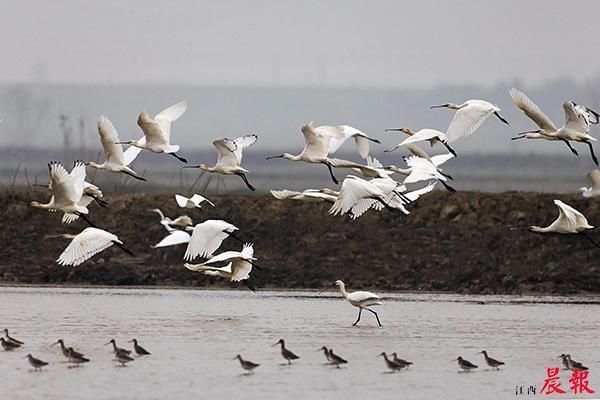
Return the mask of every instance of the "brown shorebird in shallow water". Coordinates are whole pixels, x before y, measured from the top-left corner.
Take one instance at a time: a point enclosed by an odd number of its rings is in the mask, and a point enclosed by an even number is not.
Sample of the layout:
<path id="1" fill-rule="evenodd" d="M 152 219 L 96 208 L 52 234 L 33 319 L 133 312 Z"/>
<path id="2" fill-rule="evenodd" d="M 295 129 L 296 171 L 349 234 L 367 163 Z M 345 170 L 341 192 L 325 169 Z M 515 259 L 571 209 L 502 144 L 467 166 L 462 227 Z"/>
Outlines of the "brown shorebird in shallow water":
<path id="1" fill-rule="evenodd" d="M 119 363 L 120 363 L 122 367 L 125 367 L 127 363 L 128 363 L 135 360 L 129 355 L 129 352 L 119 351 L 115 351 L 115 360 Z"/>
<path id="2" fill-rule="evenodd" d="M 570 354 L 562 354 L 558 357 L 562 358 L 563 365 L 566 369 L 570 370 L 574 370 L 577 369 L 581 371 L 588 370 L 588 367 L 587 367 L 580 363 L 574 360 L 572 360 Z"/>
<path id="3" fill-rule="evenodd" d="M 484 351 L 479 352 L 483 354 L 487 365 L 495 369 L 499 369 L 499 367 L 505 364 L 504 362 L 497 360 L 488 356 L 487 351 L 483 350 Z"/>
<path id="4" fill-rule="evenodd" d="M 115 339 L 111 339 L 108 343 L 105 344 L 105 346 L 111 344 L 112 344 L 113 348 L 113 352 L 116 354 L 117 353 L 123 353 L 128 355 L 132 352 L 131 351 L 117 346 L 116 343 Z"/>
<path id="5" fill-rule="evenodd" d="M 387 367 L 393 372 L 395 372 L 400 370 L 405 367 L 397 363 L 392 360 L 390 360 L 385 352 L 383 352 L 378 355 L 383 357 L 385 361 Z"/>
<path id="6" fill-rule="evenodd" d="M 70 348 L 71 350 L 75 356 L 79 356 L 83 357 L 84 355 L 74 350 L 73 349 L 72 347 L 68 348 L 66 346 L 64 343 L 63 339 L 59 339 L 59 340 L 51 345 L 52 346 L 59 344 L 62 352 L 63 354 L 66 358 L 70 358 L 69 351 Z"/>
<path id="7" fill-rule="evenodd" d="M 460 368 L 465 371 L 468 372 L 473 369 L 479 368 L 478 367 L 478 366 L 466 360 L 459 356 L 457 359 L 456 359 L 452 361 L 457 361 Z"/>
<path id="8" fill-rule="evenodd" d="M 8 341 L 3 337 L 0 337 L 0 345 L 4 350 L 5 351 L 12 351 L 17 349 L 21 347 L 21 345 Z"/>
<path id="9" fill-rule="evenodd" d="M 291 360 L 299 359 L 299 357 L 291 351 L 286 348 L 284 339 L 281 339 L 273 345 L 273 347 L 279 344 L 281 345 L 281 354 L 284 359 L 287 360 L 289 366 L 291 364 Z"/>
<path id="10" fill-rule="evenodd" d="M 324 354 L 327 360 L 327 363 L 325 364 L 330 364 L 331 362 L 331 358 L 329 353 L 329 349 L 325 346 L 324 346 L 317 350 L 318 351 L 323 351 Z"/>
<path id="11" fill-rule="evenodd" d="M 329 355 L 331 362 L 331 364 L 335 365 L 338 368 L 340 368 L 340 364 L 344 364 L 348 363 L 348 361 L 339 356 L 335 354 L 331 348 L 329 350 Z"/>
<path id="12" fill-rule="evenodd" d="M 19 346 L 24 345 L 24 342 L 21 341 L 14 338 L 9 335 L 9 333 L 8 329 L 4 329 L 3 331 L 5 336 L 5 340 L 8 342 L 19 345 Z"/>
<path id="13" fill-rule="evenodd" d="M 134 349 L 137 355 L 141 356 L 146 355 L 151 355 L 151 353 L 149 352 L 141 346 L 138 343 L 137 339 L 132 339 L 132 340 L 128 342 L 133 342 L 134 346 Z"/>
<path id="14" fill-rule="evenodd" d="M 398 364 L 402 366 L 407 368 L 414 363 L 403 359 L 398 358 L 397 354 L 395 351 L 393 354 L 392 352 L 393 361 Z"/>
<path id="15" fill-rule="evenodd" d="M 261 365 L 247 360 L 244 360 L 239 353 L 236 357 L 239 361 L 241 365 L 244 370 L 249 371 L 249 373 L 253 373 L 253 370 L 259 366 Z"/>
<path id="16" fill-rule="evenodd" d="M 81 363 L 86 363 L 90 361 L 91 360 L 85 357 L 80 353 L 76 351 L 71 347 L 70 346 L 67 350 L 67 356 L 70 362 L 74 363 L 77 368 Z"/>
<path id="17" fill-rule="evenodd" d="M 28 354 L 27 357 L 30 364 L 34 369 L 35 371 L 43 369 L 41 368 L 48 365 L 48 362 L 43 361 L 34 357 L 30 354 Z"/>

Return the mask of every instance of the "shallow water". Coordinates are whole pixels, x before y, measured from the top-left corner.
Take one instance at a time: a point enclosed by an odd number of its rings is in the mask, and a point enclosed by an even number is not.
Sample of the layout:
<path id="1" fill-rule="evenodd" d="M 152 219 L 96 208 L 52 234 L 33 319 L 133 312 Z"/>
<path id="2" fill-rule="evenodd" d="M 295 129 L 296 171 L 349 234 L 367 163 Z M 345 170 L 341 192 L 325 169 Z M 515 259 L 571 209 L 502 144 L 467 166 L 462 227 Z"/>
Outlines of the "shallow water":
<path id="1" fill-rule="evenodd" d="M 365 311 L 358 327 L 351 327 L 357 311 L 333 291 L 320 296 L 312 292 L 268 292 L 144 289 L 0 288 L 0 328 L 9 327 L 12 336 L 27 342 L 23 348 L 14 352 L 0 352 L 0 373 L 3 399 L 41 399 L 89 398 L 100 399 L 222 398 L 298 399 L 363 398 L 368 395 L 386 398 L 396 395 L 412 399 L 438 398 L 507 399 L 529 397 L 515 395 L 516 386 L 536 386 L 539 394 L 549 366 L 559 366 L 558 354 L 567 352 L 590 368 L 590 388 L 600 390 L 600 375 L 595 373 L 600 357 L 597 347 L 600 323 L 600 298 L 589 298 L 438 295 L 434 294 L 384 294 L 384 304 L 376 308 L 385 327 L 377 327 L 374 316 Z M 102 345 L 114 337 L 122 347 L 130 347 L 125 341 L 135 337 L 153 356 L 137 359 L 123 369 L 113 362 L 110 347 Z M 93 360 L 81 368 L 69 368 L 58 348 L 48 346 L 60 337 Z M 376 356 L 383 351 L 394 352 L 415 363 L 410 369 L 397 373 L 387 373 L 383 360 Z M 339 370 L 324 364 L 324 355 L 316 350 L 324 345 L 333 347 L 334 351 L 349 360 L 347 366 Z M 301 357 L 293 366 L 284 365 L 278 349 L 270 346 L 280 338 L 285 338 L 289 348 Z M 478 352 L 484 349 L 507 364 L 501 371 L 489 370 Z M 33 372 L 24 358 L 28 352 L 51 363 L 43 372 Z M 245 375 L 234 357 L 238 354 L 261 365 L 253 375 Z M 479 365 L 479 370 L 460 374 L 454 359 L 459 355 Z M 562 385 L 570 396 L 569 371 L 560 371 Z"/>

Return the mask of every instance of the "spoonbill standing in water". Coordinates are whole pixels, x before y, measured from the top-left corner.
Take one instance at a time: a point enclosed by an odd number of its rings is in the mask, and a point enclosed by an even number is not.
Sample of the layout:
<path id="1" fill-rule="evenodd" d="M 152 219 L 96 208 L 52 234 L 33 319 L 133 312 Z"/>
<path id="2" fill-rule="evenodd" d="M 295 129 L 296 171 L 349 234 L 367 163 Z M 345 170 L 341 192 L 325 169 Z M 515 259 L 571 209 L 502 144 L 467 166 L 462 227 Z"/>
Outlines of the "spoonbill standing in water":
<path id="1" fill-rule="evenodd" d="M 217 173 L 225 175 L 236 175 L 240 176 L 249 189 L 253 191 L 256 189 L 249 183 L 246 174 L 249 171 L 241 167 L 242 155 L 242 150 L 254 144 L 258 140 L 258 136 L 254 134 L 250 134 L 233 140 L 225 138 L 213 141 L 213 145 L 218 153 L 217 163 L 212 167 L 203 164 L 192 166 L 186 166 L 183 168 L 198 168 L 204 171 L 212 173 Z"/>
<path id="2" fill-rule="evenodd" d="M 590 187 L 581 187 L 580 190 L 582 193 L 583 197 L 589 198 L 591 197 L 595 197 L 600 195 L 600 170 L 595 170 L 588 172 L 587 177 Z"/>
<path id="3" fill-rule="evenodd" d="M 176 158 L 182 162 L 187 163 L 186 159 L 176 154 L 180 150 L 180 146 L 170 144 L 170 136 L 171 124 L 182 116 L 185 112 L 187 108 L 187 102 L 183 101 L 164 109 L 152 119 L 145 111 L 140 113 L 137 122 L 138 125 L 144 133 L 144 137 L 137 140 L 131 140 L 124 142 L 116 142 L 119 144 L 126 144 L 151 151 L 155 153 L 166 153 Z"/>
<path id="4" fill-rule="evenodd" d="M 376 312 L 367 307 L 382 304 L 380 297 L 373 293 L 366 291 L 357 291 L 349 293 L 346 291 L 344 282 L 340 280 L 336 280 L 333 285 L 321 291 L 321 293 L 330 288 L 337 286 L 345 299 L 352 305 L 359 308 L 358 318 L 352 325 L 356 326 L 360 320 L 362 311 L 364 309 L 374 314 L 375 315 L 379 326 L 382 326 Z"/>
<path id="5" fill-rule="evenodd" d="M 512 140 L 523 139 L 534 139 L 557 140 L 564 142 L 573 153 L 578 156 L 578 152 L 571 146 L 570 141 L 582 142 L 588 145 L 594 163 L 598 166 L 598 160 L 594 152 L 592 142 L 597 140 L 588 134 L 592 124 L 598 124 L 600 114 L 584 106 L 578 105 L 571 101 L 567 101 L 563 103 L 563 107 L 565 114 L 565 123 L 561 128 L 557 128 L 549 117 L 545 115 L 538 106 L 523 93 L 513 87 L 509 92 L 513 101 L 540 129 L 531 131 L 522 132 L 517 136 L 512 138 Z"/>
<path id="6" fill-rule="evenodd" d="M 455 113 L 446 133 L 448 143 L 451 143 L 463 137 L 473 134 L 485 121 L 491 115 L 495 115 L 499 120 L 508 125 L 508 121 L 502 117 L 499 113 L 501 109 L 495 105 L 483 100 L 470 99 L 461 104 L 448 103 L 440 105 L 431 106 L 430 109 L 439 108 L 447 108 L 457 110 Z"/>
<path id="7" fill-rule="evenodd" d="M 141 147 L 131 146 L 124 152 L 120 143 L 119 145 L 119 138 L 116 130 L 110 120 L 104 116 L 100 116 L 97 121 L 97 125 L 98 131 L 105 155 L 105 159 L 104 163 L 100 164 L 93 162 L 86 163 L 92 168 L 100 169 L 118 173 L 123 173 L 139 180 L 146 181 L 146 179 L 140 176 L 133 170 L 129 166 L 136 158 L 142 150 Z"/>
<path id="8" fill-rule="evenodd" d="M 214 207 L 214 204 L 209 200 L 203 196 L 199 194 L 194 194 L 192 197 L 188 198 L 182 195 L 176 194 L 175 197 L 177 204 L 182 208 L 201 208 L 201 203 L 206 202 L 210 204 L 210 205 Z"/>
<path id="9" fill-rule="evenodd" d="M 404 140 L 394 147 L 383 151 L 386 152 L 392 152 L 401 147 L 408 144 L 412 143 L 416 143 L 422 141 L 429 141 L 431 146 L 438 142 L 443 144 L 447 149 L 451 153 L 456 157 L 457 155 L 455 151 L 450 147 L 448 143 L 446 134 L 442 132 L 432 129 L 422 129 L 418 131 L 414 131 L 409 128 L 397 128 L 393 129 L 386 129 L 385 132 L 393 131 L 397 131 L 402 132 L 410 136 Z"/>
<path id="10" fill-rule="evenodd" d="M 49 237 L 61 237 L 72 240 L 71 242 L 59 257 L 57 261 L 59 265 L 63 265 L 78 266 L 95 255 L 115 244 L 128 254 L 134 256 L 132 252 L 125 248 L 122 241 L 119 240 L 117 236 L 104 230 L 92 227 L 88 227 L 77 235 L 67 234 L 62 234 L 55 236 L 46 236 Z"/>
<path id="11" fill-rule="evenodd" d="M 600 247 L 584 230 L 595 228 L 589 224 L 586 218 L 583 214 L 572 207 L 559 200 L 555 199 L 554 204 L 559 208 L 559 215 L 555 221 L 547 227 L 531 226 L 530 231 L 538 233 L 548 233 L 571 234 L 580 234 L 587 238 L 595 247 Z"/>

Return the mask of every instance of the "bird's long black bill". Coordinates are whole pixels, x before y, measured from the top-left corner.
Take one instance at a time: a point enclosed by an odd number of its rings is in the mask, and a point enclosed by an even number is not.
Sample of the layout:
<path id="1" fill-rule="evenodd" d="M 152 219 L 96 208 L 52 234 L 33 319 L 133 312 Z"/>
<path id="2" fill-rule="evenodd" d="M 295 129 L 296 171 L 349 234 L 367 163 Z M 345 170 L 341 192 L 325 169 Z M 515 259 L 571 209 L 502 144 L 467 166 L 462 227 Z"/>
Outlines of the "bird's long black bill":
<path id="1" fill-rule="evenodd" d="M 132 173 L 128 171 L 124 171 L 122 172 L 138 180 L 145 181 L 145 182 L 148 180 L 142 177 Z"/>
<path id="2" fill-rule="evenodd" d="M 105 201 L 94 195 L 91 196 L 98 205 L 103 208 L 108 208 L 109 206 L 109 204 Z"/>
<path id="3" fill-rule="evenodd" d="M 401 128 L 387 128 L 383 131 L 388 132 L 393 132 L 400 131 L 403 129 Z"/>
<path id="4" fill-rule="evenodd" d="M 595 247 L 600 248 L 600 246 L 587 232 L 583 231 L 579 232 L 579 233 L 592 243 Z"/>
<path id="5" fill-rule="evenodd" d="M 504 118 L 496 111 L 495 110 L 494 114 L 498 119 L 507 125 L 511 126 L 510 125 L 509 122 Z"/>
<path id="6" fill-rule="evenodd" d="M 454 155 L 454 157 L 457 157 L 457 154 L 453 148 L 445 141 L 441 141 L 441 142 L 446 148 L 450 153 Z"/>
<path id="7" fill-rule="evenodd" d="M 126 253 L 130 255 L 130 256 L 134 256 L 136 255 L 120 243 L 116 241 L 113 241 L 113 245 L 114 244 Z"/>
<path id="8" fill-rule="evenodd" d="M 334 287 L 335 286 L 335 282 L 333 285 L 329 286 L 322 290 L 318 293 L 319 295 L 328 290 Z"/>
<path id="9" fill-rule="evenodd" d="M 175 153 L 167 153 L 170 155 L 174 157 L 180 161 L 184 163 L 187 163 L 188 162 L 187 159 L 184 158 L 180 156 Z"/>
<path id="10" fill-rule="evenodd" d="M 279 155 L 275 156 L 272 156 L 266 157 L 266 160 L 269 160 L 279 158 L 283 158 L 283 155 Z"/>
<path id="11" fill-rule="evenodd" d="M 443 181 L 440 180 L 439 182 L 441 182 L 444 187 L 449 191 L 453 193 L 457 192 L 456 191 L 456 189 L 454 189 L 454 188 Z"/>
<path id="12" fill-rule="evenodd" d="M 239 173 L 238 175 L 242 178 L 247 187 L 252 191 L 254 191 L 256 190 L 255 187 L 250 184 L 245 174 L 243 173 Z"/>

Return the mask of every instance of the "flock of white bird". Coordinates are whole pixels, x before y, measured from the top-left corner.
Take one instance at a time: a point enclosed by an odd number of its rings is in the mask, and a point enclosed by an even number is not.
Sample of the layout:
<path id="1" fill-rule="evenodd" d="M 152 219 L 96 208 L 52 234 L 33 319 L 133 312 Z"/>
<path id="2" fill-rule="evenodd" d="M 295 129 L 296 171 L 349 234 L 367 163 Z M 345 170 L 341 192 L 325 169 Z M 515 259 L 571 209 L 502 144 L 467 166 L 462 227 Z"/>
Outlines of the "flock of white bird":
<path id="1" fill-rule="evenodd" d="M 387 210 L 400 214 L 409 214 L 410 203 L 432 191 L 438 181 L 449 191 L 455 191 L 448 182 L 454 179 L 440 168 L 457 154 L 450 144 L 474 133 L 492 114 L 508 126 L 508 121 L 500 115 L 500 108 L 484 100 L 468 100 L 461 104 L 449 103 L 430 107 L 456 110 L 446 132 L 430 129 L 413 130 L 405 128 L 387 130 L 404 133 L 407 137 L 397 145 L 385 151 L 392 152 L 404 146 L 411 155 L 403 158 L 407 167 L 384 166 L 370 154 L 370 142 L 381 143 L 365 133 L 351 126 L 314 126 L 311 121 L 300 128 L 306 145 L 298 156 L 287 153 L 270 157 L 325 165 L 334 183 L 339 184 L 333 169 L 348 169 L 359 175 L 346 175 L 339 190 L 327 188 L 300 191 L 271 190 L 276 199 L 331 202 L 330 215 L 344 214 L 355 220 L 369 210 Z M 115 128 L 107 117 L 100 116 L 96 124 L 105 155 L 104 163 L 76 161 L 70 173 L 58 162 L 49 162 L 50 183 L 46 187 L 53 193 L 48 203 L 30 202 L 31 206 L 63 213 L 62 223 L 69 224 L 80 218 L 91 226 L 76 235 L 59 235 L 72 240 L 56 261 L 62 265 L 77 266 L 114 244 L 130 254 L 118 236 L 95 226 L 88 217 L 90 203 L 95 202 L 106 208 L 100 188 L 86 181 L 86 167 L 128 175 L 139 180 L 146 180 L 130 167 L 142 150 L 171 155 L 184 163 L 188 161 L 179 155 L 180 147 L 171 143 L 171 125 L 185 113 L 188 103 L 180 102 L 165 109 L 152 118 L 145 112 L 140 113 L 137 122 L 144 135 L 138 140 L 121 141 Z M 222 220 L 206 220 L 194 226 L 190 217 L 182 216 L 174 220 L 164 216 L 160 210 L 156 209 L 168 234 L 154 248 L 185 244 L 184 266 L 191 270 L 237 282 L 248 282 L 255 260 L 253 246 L 236 236 L 237 226 Z M 520 133 L 511 139 L 540 139 L 564 142 L 574 154 L 579 155 L 570 142 L 582 142 L 588 145 L 593 161 L 598 164 L 592 143 L 597 140 L 589 134 L 591 127 L 599 122 L 599 113 L 568 100 L 563 105 L 566 123 L 560 129 L 522 92 L 512 88 L 509 93 L 514 102 L 540 129 Z M 243 150 L 257 142 L 259 136 L 250 134 L 234 139 L 221 138 L 212 142 L 218 156 L 215 166 L 203 164 L 185 167 L 225 175 L 238 175 L 250 190 L 255 190 L 248 180 L 249 171 L 241 166 Z M 580 233 L 597 245 L 584 231 L 592 228 L 583 214 L 559 200 L 554 200 L 560 215 L 551 225 L 544 227 L 530 226 L 531 231 L 542 233 Z M 365 164 L 330 157 L 351 137 L 355 143 L 358 154 L 366 160 Z M 178 194 L 174 197 L 179 207 L 191 209 L 200 208 L 204 204 L 216 205 L 198 193 L 188 198 Z M 583 197 L 600 195 L 600 171 L 596 170 L 587 174 L 592 187 L 582 189 Z M 228 251 L 214 255 L 228 236 L 242 242 L 242 251 Z M 439 144 L 448 149 L 447 153 L 430 156 L 418 146 L 417 142 L 429 142 L 431 146 Z M 191 264 L 197 257 L 205 260 L 200 264 Z M 394 179 L 395 173 L 404 177 L 400 182 Z M 362 309 L 361 302 L 350 302 Z M 122 144 L 130 145 L 124 151 Z M 421 187 L 412 186 L 423 182 Z"/>

